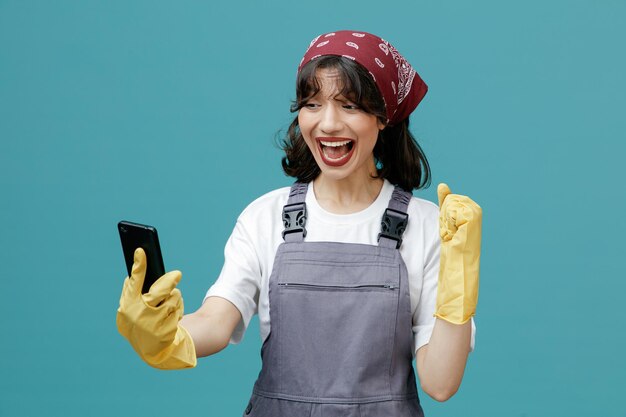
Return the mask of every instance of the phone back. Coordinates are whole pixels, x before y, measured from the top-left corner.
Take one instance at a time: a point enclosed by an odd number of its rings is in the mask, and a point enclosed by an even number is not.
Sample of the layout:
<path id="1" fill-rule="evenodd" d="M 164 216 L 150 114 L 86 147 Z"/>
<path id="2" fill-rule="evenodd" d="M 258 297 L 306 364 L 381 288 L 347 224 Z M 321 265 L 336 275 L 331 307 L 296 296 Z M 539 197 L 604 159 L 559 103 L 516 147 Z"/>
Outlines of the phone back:
<path id="1" fill-rule="evenodd" d="M 128 274 L 130 277 L 132 270 L 132 266 L 134 262 L 134 252 L 137 248 L 141 247 L 146 254 L 147 260 L 147 268 L 143 286 L 142 293 L 147 293 L 154 282 L 165 273 L 165 270 L 160 247 L 156 228 L 146 225 L 126 221 L 122 221 L 117 223 Z"/>

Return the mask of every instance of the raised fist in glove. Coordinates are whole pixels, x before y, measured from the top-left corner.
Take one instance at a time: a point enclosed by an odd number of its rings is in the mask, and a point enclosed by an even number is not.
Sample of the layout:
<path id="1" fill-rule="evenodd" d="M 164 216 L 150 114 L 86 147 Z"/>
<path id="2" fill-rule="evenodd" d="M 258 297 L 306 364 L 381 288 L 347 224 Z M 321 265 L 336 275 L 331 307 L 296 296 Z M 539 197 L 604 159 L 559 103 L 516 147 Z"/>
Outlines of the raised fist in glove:
<path id="1" fill-rule="evenodd" d="M 168 272 L 157 280 L 146 294 L 141 293 L 146 271 L 146 255 L 142 248 L 138 248 L 135 252 L 131 276 L 125 279 L 116 320 L 118 330 L 130 343 L 134 349 L 144 361 L 155 368 L 166 369 L 177 369 L 195 367 L 197 362 L 194 344 L 190 335 L 183 327 L 178 324 L 183 315 L 184 308 L 181 292 L 176 287 L 182 276 L 179 271 Z"/>
<path id="2" fill-rule="evenodd" d="M 435 316 L 455 324 L 462 324 L 468 321 L 475 313 L 478 296 L 482 208 L 467 196 L 453 194 L 446 184 L 440 183 L 437 190 L 440 209 L 439 219 L 441 243 L 440 265 L 436 309 Z"/>

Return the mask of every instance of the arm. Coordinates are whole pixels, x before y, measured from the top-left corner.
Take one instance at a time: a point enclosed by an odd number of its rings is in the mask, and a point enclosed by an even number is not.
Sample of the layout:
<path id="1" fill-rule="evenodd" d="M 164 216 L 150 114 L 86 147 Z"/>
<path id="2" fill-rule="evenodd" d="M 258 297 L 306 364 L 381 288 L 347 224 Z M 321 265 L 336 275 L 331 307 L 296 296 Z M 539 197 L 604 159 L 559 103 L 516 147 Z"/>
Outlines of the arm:
<path id="1" fill-rule="evenodd" d="M 231 340 L 235 343 L 241 338 L 244 331 L 251 318 L 256 312 L 261 282 L 261 267 L 256 248 L 260 245 L 257 231 L 250 233 L 247 225 L 255 226 L 258 222 L 255 212 L 251 215 L 248 209 L 240 215 L 224 249 L 224 264 L 221 272 L 215 283 L 210 288 L 202 304 L 195 312 L 185 315 L 181 321 L 181 325 L 190 333 L 195 345 L 195 350 L 198 357 L 210 356 L 226 348 Z"/>
<path id="2" fill-rule="evenodd" d="M 208 298 L 197 311 L 183 316 L 180 325 L 184 327 L 192 337 L 195 347 L 197 357 L 205 357 L 216 353 L 224 349 L 228 344 L 231 336 L 236 326 L 242 318 L 241 314 L 237 308 L 229 301 L 220 297 L 213 296 Z"/>
<path id="3" fill-rule="evenodd" d="M 422 390 L 437 401 L 445 401 L 454 395 L 460 386 L 469 352 L 470 353 L 471 321 L 459 325 L 453 324 L 441 319 L 437 318 L 429 343 L 421 347 L 416 353 L 416 366 Z"/>
<path id="4" fill-rule="evenodd" d="M 440 263 L 438 278 L 434 328 L 428 344 L 421 347 L 416 354 L 416 363 L 421 385 L 425 392 L 438 401 L 445 401 L 455 394 L 460 385 L 471 346 L 472 318 L 475 312 L 478 295 L 479 268 L 482 210 L 470 197 L 452 194 L 447 184 L 439 184 L 438 189 L 440 212 L 439 221 L 441 242 Z"/>

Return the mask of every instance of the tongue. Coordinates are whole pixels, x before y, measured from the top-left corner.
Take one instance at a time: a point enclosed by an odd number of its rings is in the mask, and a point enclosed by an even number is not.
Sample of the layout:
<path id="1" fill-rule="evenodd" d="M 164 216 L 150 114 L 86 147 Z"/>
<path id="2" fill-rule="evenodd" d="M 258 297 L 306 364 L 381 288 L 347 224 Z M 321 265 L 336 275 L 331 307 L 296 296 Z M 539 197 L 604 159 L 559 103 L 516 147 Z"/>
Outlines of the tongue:
<path id="1" fill-rule="evenodd" d="M 333 159 L 337 159 L 343 156 L 349 152 L 348 145 L 344 145 L 340 146 L 334 147 L 327 146 L 323 146 L 323 151 L 325 155 L 329 158 Z"/>

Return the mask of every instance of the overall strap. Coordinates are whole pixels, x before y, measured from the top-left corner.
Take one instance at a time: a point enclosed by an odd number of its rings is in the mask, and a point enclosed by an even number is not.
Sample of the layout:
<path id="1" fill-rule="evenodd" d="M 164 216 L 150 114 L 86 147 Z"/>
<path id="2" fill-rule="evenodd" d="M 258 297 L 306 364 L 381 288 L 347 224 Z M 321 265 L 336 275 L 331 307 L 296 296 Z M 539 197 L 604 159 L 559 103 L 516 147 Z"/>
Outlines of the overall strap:
<path id="1" fill-rule="evenodd" d="M 381 231 L 378 236 L 379 246 L 384 247 L 399 249 L 402 242 L 402 236 L 408 224 L 408 205 L 412 197 L 412 193 L 406 191 L 396 186 L 393 192 L 387 208 L 383 215 L 381 223 Z"/>
<path id="2" fill-rule="evenodd" d="M 306 231 L 305 227 L 306 223 L 306 207 L 305 200 L 308 187 L 308 183 L 295 182 L 291 188 L 287 204 L 283 208 L 283 213 L 282 215 L 284 227 L 282 234 L 283 239 L 287 242 L 302 242 L 306 235 Z"/>

